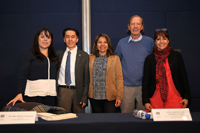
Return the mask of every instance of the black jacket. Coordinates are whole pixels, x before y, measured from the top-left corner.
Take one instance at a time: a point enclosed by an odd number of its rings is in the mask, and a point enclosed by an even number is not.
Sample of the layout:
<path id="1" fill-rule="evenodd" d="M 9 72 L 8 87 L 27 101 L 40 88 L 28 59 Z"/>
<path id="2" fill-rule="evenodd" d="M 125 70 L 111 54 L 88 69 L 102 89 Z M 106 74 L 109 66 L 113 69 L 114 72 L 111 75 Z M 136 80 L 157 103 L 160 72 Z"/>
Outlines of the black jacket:
<path id="1" fill-rule="evenodd" d="M 48 78 L 48 61 L 46 57 L 44 55 L 44 61 L 40 62 L 39 62 L 33 54 L 31 49 L 27 51 L 22 55 L 21 60 L 20 69 L 18 77 L 18 93 L 24 93 L 26 86 L 27 80 L 37 81 L 38 80 L 47 80 Z M 50 79 L 55 79 L 56 81 L 57 68 L 56 64 L 51 61 L 50 62 Z"/>
<path id="2" fill-rule="evenodd" d="M 176 51 L 172 50 L 168 57 L 169 64 L 171 71 L 173 81 L 176 88 L 180 94 L 183 99 L 190 99 L 190 90 L 187 73 L 185 67 L 183 59 L 180 53 Z M 148 56 L 147 57 L 145 61 L 144 68 L 143 78 L 142 85 L 142 97 L 143 103 L 145 106 L 145 103 L 150 103 L 150 99 L 153 95 L 156 89 L 156 63 L 154 54 L 153 53 Z"/>

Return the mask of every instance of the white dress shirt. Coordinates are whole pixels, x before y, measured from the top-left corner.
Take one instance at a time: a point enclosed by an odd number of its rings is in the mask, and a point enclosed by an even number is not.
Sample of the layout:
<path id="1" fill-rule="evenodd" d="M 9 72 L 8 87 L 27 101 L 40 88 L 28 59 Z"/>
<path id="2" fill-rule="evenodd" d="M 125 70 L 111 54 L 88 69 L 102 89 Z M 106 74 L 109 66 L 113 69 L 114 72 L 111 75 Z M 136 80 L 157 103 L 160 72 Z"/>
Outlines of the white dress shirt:
<path id="1" fill-rule="evenodd" d="M 68 54 L 68 50 L 69 51 L 71 52 L 70 63 L 70 68 L 71 78 L 71 82 L 70 86 L 75 86 L 75 64 L 77 52 L 77 46 L 72 50 L 70 51 L 67 47 L 66 49 L 63 56 L 62 60 L 59 74 L 58 83 L 60 85 L 66 85 L 65 82 L 65 70 L 66 62 Z"/>

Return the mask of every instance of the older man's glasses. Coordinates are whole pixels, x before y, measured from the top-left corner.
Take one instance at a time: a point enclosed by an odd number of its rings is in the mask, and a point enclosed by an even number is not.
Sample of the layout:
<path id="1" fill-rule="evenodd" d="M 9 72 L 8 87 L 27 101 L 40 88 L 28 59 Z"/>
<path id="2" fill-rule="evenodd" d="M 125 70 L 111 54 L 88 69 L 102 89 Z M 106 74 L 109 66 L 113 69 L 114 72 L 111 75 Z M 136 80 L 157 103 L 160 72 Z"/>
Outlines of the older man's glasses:
<path id="1" fill-rule="evenodd" d="M 160 29 L 156 29 L 156 31 L 162 31 L 160 30 L 164 31 L 167 31 L 167 28 L 164 28 Z"/>

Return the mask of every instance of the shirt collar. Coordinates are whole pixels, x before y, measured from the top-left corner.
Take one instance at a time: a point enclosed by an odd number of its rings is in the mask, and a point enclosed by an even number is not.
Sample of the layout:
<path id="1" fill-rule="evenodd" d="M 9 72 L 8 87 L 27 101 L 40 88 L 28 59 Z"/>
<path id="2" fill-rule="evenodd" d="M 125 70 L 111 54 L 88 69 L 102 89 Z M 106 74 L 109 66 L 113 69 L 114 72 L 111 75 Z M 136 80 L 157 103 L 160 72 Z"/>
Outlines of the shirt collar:
<path id="1" fill-rule="evenodd" d="M 73 52 L 77 51 L 77 47 L 78 48 L 76 44 L 76 47 L 74 49 L 70 51 L 67 46 L 66 48 L 66 52 L 71 51 L 69 52 Z"/>
<path id="2" fill-rule="evenodd" d="M 129 44 L 130 41 L 137 42 L 141 40 L 142 39 L 142 35 L 141 32 L 139 37 L 140 38 L 138 38 L 134 40 L 131 36 L 131 34 L 128 41 Z"/>

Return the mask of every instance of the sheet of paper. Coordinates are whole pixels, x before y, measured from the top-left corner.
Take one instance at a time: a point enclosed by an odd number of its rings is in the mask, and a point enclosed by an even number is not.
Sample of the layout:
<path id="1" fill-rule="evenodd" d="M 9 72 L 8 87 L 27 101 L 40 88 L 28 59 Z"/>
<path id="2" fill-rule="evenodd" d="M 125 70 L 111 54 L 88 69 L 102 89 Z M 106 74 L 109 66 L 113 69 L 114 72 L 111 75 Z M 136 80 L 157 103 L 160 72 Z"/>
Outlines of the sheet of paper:
<path id="1" fill-rule="evenodd" d="M 50 121 L 61 120 L 66 119 L 77 118 L 77 115 L 73 113 L 59 114 L 45 113 L 37 113 L 38 117 L 40 117 L 45 120 Z"/>
<path id="2" fill-rule="evenodd" d="M 34 124 L 36 120 L 37 121 L 38 120 L 36 111 L 11 111 L 7 112 L 0 112 L 0 124 Z"/>
<path id="3" fill-rule="evenodd" d="M 153 116 L 153 120 L 156 121 L 192 121 L 192 119 L 189 108 L 181 108 L 179 109 L 152 109 L 151 111 Z"/>

